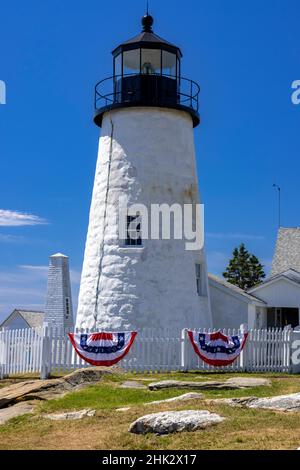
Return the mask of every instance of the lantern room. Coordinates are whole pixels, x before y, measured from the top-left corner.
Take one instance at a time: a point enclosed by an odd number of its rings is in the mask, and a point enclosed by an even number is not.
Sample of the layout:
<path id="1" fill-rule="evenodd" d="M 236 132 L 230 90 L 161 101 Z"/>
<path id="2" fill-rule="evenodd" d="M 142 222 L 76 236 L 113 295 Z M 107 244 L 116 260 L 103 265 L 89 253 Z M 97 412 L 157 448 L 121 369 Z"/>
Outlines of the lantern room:
<path id="1" fill-rule="evenodd" d="M 198 125 L 200 121 L 198 110 L 198 97 L 200 90 L 198 84 L 181 76 L 181 62 L 182 54 L 179 48 L 156 35 L 152 29 L 154 21 L 152 16 L 148 14 L 142 18 L 142 32 L 137 36 L 123 43 L 112 51 L 113 59 L 113 76 L 98 83 L 95 92 L 95 116 L 94 120 L 97 125 L 101 126 L 103 114 L 109 110 L 122 107 L 144 106 L 167 107 L 185 110 L 191 114 L 194 127 Z"/>
<path id="2" fill-rule="evenodd" d="M 153 75 L 165 75 L 175 80 L 179 79 L 180 75 L 180 60 L 182 56 L 180 49 L 164 40 L 153 33 L 152 27 L 153 23 L 153 18 L 149 15 L 145 15 L 142 19 L 142 25 L 143 29 L 140 35 L 122 44 L 112 52 L 114 59 L 114 76 L 119 77 L 132 74 Z"/>

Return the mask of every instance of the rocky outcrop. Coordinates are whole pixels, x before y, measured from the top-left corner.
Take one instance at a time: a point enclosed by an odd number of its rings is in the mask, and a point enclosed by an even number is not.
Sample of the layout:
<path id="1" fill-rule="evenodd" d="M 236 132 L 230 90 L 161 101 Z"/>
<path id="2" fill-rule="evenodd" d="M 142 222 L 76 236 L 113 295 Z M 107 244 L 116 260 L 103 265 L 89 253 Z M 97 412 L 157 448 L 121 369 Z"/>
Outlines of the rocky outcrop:
<path id="1" fill-rule="evenodd" d="M 300 411 L 300 393 L 279 396 L 260 398 L 254 397 L 232 398 L 228 399 L 224 399 L 206 400 L 205 403 L 210 404 L 224 404 L 235 407 L 245 407 L 255 409 L 267 409 L 275 411 L 286 411 L 290 412 L 295 411 L 297 412 Z"/>
<path id="2" fill-rule="evenodd" d="M 185 411 L 179 411 L 165 412 L 146 415 L 136 420 L 129 428 L 129 432 L 137 434 L 142 434 L 153 433 L 161 435 L 177 432 L 191 432 L 206 428 L 220 423 L 225 419 L 220 416 L 204 410 L 187 410 Z"/>
<path id="3" fill-rule="evenodd" d="M 271 386 L 271 382 L 270 380 L 265 378 L 247 377 L 234 377 L 227 380 L 226 381 L 227 384 L 235 385 L 240 387 L 243 388 L 248 388 L 264 386 Z"/>
<path id="4" fill-rule="evenodd" d="M 22 402 L 12 406 L 0 410 L 0 425 L 4 424 L 11 419 L 25 414 L 31 413 L 34 409 L 34 403 L 26 402 Z"/>
<path id="5" fill-rule="evenodd" d="M 253 398 L 249 400 L 246 404 L 247 408 L 267 409 L 277 411 L 295 411 L 300 412 L 300 393 L 292 394 L 272 397 L 270 398 Z"/>
<path id="6" fill-rule="evenodd" d="M 35 400 L 33 399 L 44 400 L 55 398 L 64 394 L 87 386 L 93 383 L 100 381 L 103 376 L 112 374 L 117 372 L 114 368 L 109 369 L 107 368 L 96 367 L 92 368 L 80 369 L 60 379 L 38 380 L 31 380 L 14 384 L 0 389 L 0 408 L 3 408 L 20 401 Z"/>
<path id="7" fill-rule="evenodd" d="M 194 400 L 198 400 L 203 398 L 203 394 L 197 393 L 188 393 L 175 397 L 163 400 L 156 401 L 145 403 L 145 405 L 155 405 L 162 404 L 166 403 L 166 404 L 170 403 L 179 402 L 184 402 Z"/>
<path id="8" fill-rule="evenodd" d="M 143 384 L 136 381 L 127 381 L 123 383 L 122 383 L 120 387 L 122 388 L 129 389 L 147 389 L 146 385 Z"/>
<path id="9" fill-rule="evenodd" d="M 229 379 L 223 382 L 219 381 L 185 381 L 167 380 L 155 383 L 149 384 L 149 389 L 153 391 L 158 390 L 175 388 L 180 389 L 189 389 L 212 390 L 216 389 L 227 390 L 231 390 L 248 388 L 262 386 L 270 386 L 271 384 L 268 379 L 258 378 L 251 378 L 237 377 L 235 378 Z"/>
<path id="10" fill-rule="evenodd" d="M 80 420 L 87 417 L 91 417 L 95 416 L 96 412 L 96 410 L 86 409 L 84 410 L 76 411 L 57 414 L 49 414 L 43 415 L 43 418 L 52 420 L 56 421 L 63 420 Z"/>

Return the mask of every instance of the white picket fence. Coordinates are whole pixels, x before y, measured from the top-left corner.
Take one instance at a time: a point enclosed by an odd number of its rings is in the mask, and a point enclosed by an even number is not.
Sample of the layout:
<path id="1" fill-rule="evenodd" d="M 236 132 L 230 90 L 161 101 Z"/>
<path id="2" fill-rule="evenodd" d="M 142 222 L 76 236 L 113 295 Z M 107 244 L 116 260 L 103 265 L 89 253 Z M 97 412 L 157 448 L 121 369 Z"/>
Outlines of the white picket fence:
<path id="1" fill-rule="evenodd" d="M 146 372 L 150 373 L 194 370 L 205 371 L 210 370 L 239 372 L 243 371 L 252 372 L 282 372 L 289 373 L 293 372 L 291 359 L 292 353 L 292 345 L 295 333 L 290 329 L 281 330 L 277 329 L 250 330 L 248 340 L 244 351 L 233 365 L 227 367 L 217 368 L 205 364 L 195 353 L 185 331 L 171 330 L 142 329 L 138 334 L 129 354 L 120 362 L 120 366 L 126 371 L 138 373 Z M 67 332 L 54 327 L 46 327 L 38 329 L 29 329 L 0 331 L 0 378 L 6 376 L 17 374 L 38 373 L 44 378 L 51 374 L 63 374 L 80 368 L 89 367 L 75 352 L 68 337 Z M 232 335 L 239 334 L 240 330 L 223 330 L 223 334 Z M 212 332 L 216 330 L 200 330 L 204 332 Z M 90 331 L 81 330 L 82 334 Z"/>
<path id="2" fill-rule="evenodd" d="M 44 338 L 43 329 L 28 329 L 16 330 L 12 330 L 0 331 L 0 378 L 9 375 L 29 373 L 40 373 L 42 364 L 42 353 Z"/>

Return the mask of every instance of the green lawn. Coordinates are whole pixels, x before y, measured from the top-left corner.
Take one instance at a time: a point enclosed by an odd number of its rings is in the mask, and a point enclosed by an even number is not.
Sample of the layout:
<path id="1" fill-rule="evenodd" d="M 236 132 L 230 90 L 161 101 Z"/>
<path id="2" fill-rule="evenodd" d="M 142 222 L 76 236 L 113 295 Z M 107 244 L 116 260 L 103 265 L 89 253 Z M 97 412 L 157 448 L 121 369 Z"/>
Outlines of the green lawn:
<path id="1" fill-rule="evenodd" d="M 225 380 L 234 376 L 231 374 L 211 374 L 174 373 L 170 374 L 157 374 L 153 376 L 145 375 L 135 375 L 131 374 L 122 376 L 118 375 L 107 377 L 98 384 L 88 387 L 83 390 L 67 394 L 65 397 L 45 402 L 39 406 L 41 412 L 53 412 L 67 410 L 76 410 L 84 408 L 103 409 L 111 409 L 133 405 L 142 405 L 143 403 L 175 397 L 192 390 L 177 390 L 175 389 L 156 391 L 128 389 L 119 388 L 119 385 L 126 380 L 133 380 L 145 384 L 162 380 L 200 381 L 217 380 Z M 275 374 L 271 374 L 267 376 L 273 378 L 271 387 L 258 387 L 240 390 L 214 390 L 201 392 L 207 398 L 223 398 L 253 396 L 254 395 L 260 397 L 278 395 L 300 390 L 300 380 L 296 380 L 290 376 L 282 376 L 279 380 Z M 259 374 L 255 374 L 250 377 L 267 377 Z M 244 374 L 238 374 L 239 377 Z M 249 375 L 243 375 L 249 377 Z"/>
<path id="2" fill-rule="evenodd" d="M 108 376 L 97 384 L 55 400 L 40 402 L 34 414 L 13 419 L 5 425 L 0 426 L 0 449 L 165 449 L 294 449 L 300 446 L 300 413 L 287 413 L 237 408 L 232 408 L 225 405 L 208 404 L 200 400 L 180 404 L 176 403 L 143 406 L 147 402 L 168 398 L 183 394 L 186 390 L 167 390 L 152 392 L 142 389 L 135 390 L 119 388 L 120 383 L 126 380 L 134 380 L 146 384 L 152 381 L 167 379 L 192 380 L 225 380 L 234 376 L 233 374 L 223 374 L 176 373 L 172 374 L 140 375 L 131 374 Z M 142 415 L 165 410 L 182 410 L 185 409 L 206 409 L 224 416 L 226 420 L 219 425 L 206 430 L 189 433 L 182 433 L 161 437 L 153 435 L 139 436 L 128 433 L 129 424 Z M 272 380 L 272 387 L 260 387 L 235 391 L 203 391 L 205 398 L 217 398 L 251 396 L 270 396 L 300 392 L 300 380 L 297 376 L 273 374 L 244 374 L 249 377 L 265 377 Z M 42 418 L 40 414 L 65 410 L 75 410 L 85 408 L 97 409 L 97 416 L 80 421 L 54 422 Z M 115 409 L 129 406 L 131 410 L 120 412 Z"/>

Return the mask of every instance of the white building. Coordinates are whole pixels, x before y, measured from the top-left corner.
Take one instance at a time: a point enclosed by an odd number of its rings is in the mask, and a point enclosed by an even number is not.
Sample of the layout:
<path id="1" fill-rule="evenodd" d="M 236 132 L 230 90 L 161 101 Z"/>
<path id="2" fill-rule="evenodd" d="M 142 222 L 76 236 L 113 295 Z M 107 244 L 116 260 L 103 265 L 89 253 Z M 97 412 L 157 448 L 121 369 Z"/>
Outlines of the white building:
<path id="1" fill-rule="evenodd" d="M 0 324 L 0 329 L 4 328 L 5 329 L 12 329 L 12 330 L 28 328 L 39 328 L 43 326 L 44 312 L 38 311 L 29 310 L 21 309 L 14 309 L 12 313 Z"/>
<path id="2" fill-rule="evenodd" d="M 258 297 L 267 304 L 261 311 L 257 311 L 257 320 L 260 325 L 270 327 L 284 327 L 288 325 L 295 327 L 299 326 L 300 290 L 300 228 L 280 228 L 278 234 L 275 253 L 273 259 L 271 276 L 263 283 L 249 290 L 249 293 Z"/>
<path id="3" fill-rule="evenodd" d="M 289 325 L 294 328 L 299 326 L 300 292 L 300 228 L 279 228 L 276 247 L 272 265 L 271 276 L 262 283 L 246 292 L 215 276 L 210 276 L 210 291 L 214 326 L 219 328 L 230 327 L 237 327 L 243 323 L 247 323 L 250 328 L 258 328 L 275 327 L 282 328 Z"/>
<path id="4" fill-rule="evenodd" d="M 209 284 L 213 322 L 213 327 L 217 329 L 230 328 L 238 328 L 242 324 L 247 324 L 251 327 L 257 327 L 262 326 L 257 323 L 257 315 L 266 305 L 264 301 L 253 295 L 246 292 L 242 289 L 226 281 L 225 279 L 209 274 Z"/>
<path id="5" fill-rule="evenodd" d="M 136 37 L 123 43 L 113 51 L 114 63 L 114 77 L 99 83 L 96 88 L 96 108 L 95 123 L 102 128 L 99 144 L 99 149 L 81 282 L 76 326 L 80 328 L 90 328 L 114 330 L 140 329 L 146 327 L 161 328 L 210 327 L 212 323 L 205 254 L 204 249 L 187 252 L 185 239 L 152 239 L 145 236 L 149 220 L 141 208 L 141 204 L 150 211 L 153 204 L 183 205 L 190 204 L 195 208 L 199 202 L 198 181 L 196 169 L 193 128 L 199 124 L 198 103 L 199 86 L 192 81 L 183 79 L 180 71 L 182 55 L 180 49 L 154 34 L 152 30 L 153 19 L 150 15 L 143 17 L 143 31 Z M 116 214 L 120 198 L 126 198 L 129 206 L 139 204 L 134 209 L 130 208 L 120 223 L 125 225 L 125 237 L 121 239 Z"/>

